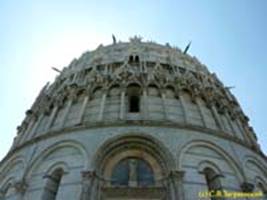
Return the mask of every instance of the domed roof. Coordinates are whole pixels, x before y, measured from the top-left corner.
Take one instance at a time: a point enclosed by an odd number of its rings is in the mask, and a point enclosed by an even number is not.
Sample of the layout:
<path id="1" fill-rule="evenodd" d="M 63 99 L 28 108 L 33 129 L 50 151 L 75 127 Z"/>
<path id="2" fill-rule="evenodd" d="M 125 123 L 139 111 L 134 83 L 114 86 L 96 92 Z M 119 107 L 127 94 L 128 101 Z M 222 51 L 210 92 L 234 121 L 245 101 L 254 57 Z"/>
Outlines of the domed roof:
<path id="1" fill-rule="evenodd" d="M 115 124 L 138 124 L 146 126 L 153 124 L 159 124 L 165 126 L 176 126 L 215 133 L 219 136 L 244 144 L 259 152 L 256 136 L 248 122 L 248 117 L 244 114 L 237 101 L 228 88 L 223 85 L 215 74 L 209 72 L 206 67 L 195 58 L 168 44 L 162 45 L 151 42 L 142 42 L 141 38 L 135 37 L 128 42 L 116 42 L 115 37 L 112 45 L 104 46 L 100 45 L 95 51 L 86 52 L 78 59 L 74 59 L 69 66 L 64 68 L 53 83 L 44 87 L 31 108 L 26 113 L 26 117 L 18 129 L 18 134 L 14 142 L 12 149 L 16 148 L 33 141 L 56 132 L 65 132 L 69 130 L 95 126 L 111 126 Z"/>

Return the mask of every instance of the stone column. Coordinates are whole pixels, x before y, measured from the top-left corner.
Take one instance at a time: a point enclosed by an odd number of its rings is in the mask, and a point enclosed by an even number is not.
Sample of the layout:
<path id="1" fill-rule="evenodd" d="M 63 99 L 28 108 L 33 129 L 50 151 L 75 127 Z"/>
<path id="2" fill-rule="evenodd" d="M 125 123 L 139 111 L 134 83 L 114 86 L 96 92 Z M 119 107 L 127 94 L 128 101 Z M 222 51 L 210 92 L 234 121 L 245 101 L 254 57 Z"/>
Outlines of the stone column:
<path id="1" fill-rule="evenodd" d="M 208 127 L 207 117 L 206 119 L 205 114 L 205 113 L 202 106 L 199 101 L 200 100 L 196 99 L 196 103 L 201 116 L 204 126 L 204 127 Z"/>
<path id="2" fill-rule="evenodd" d="M 241 123 L 240 119 L 237 118 L 236 121 L 236 123 L 239 129 L 242 136 L 243 138 L 244 136 L 244 139 L 249 143 L 247 144 L 251 144 L 251 141 L 249 141 L 248 137 L 247 137 L 245 128 L 244 128 L 242 123 Z"/>
<path id="3" fill-rule="evenodd" d="M 233 125 L 233 122 L 228 112 L 226 110 L 225 112 L 225 116 L 229 125 L 232 132 L 235 137 L 240 138 L 238 135 L 238 132 L 237 134 Z"/>
<path id="4" fill-rule="evenodd" d="M 143 91 L 143 119 L 147 120 L 148 118 L 148 109 L 147 96 L 147 92 L 145 88 Z"/>
<path id="5" fill-rule="evenodd" d="M 71 106 L 72 106 L 73 102 L 74 100 L 75 102 L 77 95 L 76 97 L 76 93 L 75 88 L 72 88 L 71 91 L 70 89 L 69 98 L 65 109 L 62 116 L 62 120 L 60 125 L 58 126 L 61 128 L 63 127 L 67 118 L 68 113 L 69 114 Z M 60 102 L 60 106 L 63 107 L 64 107 L 64 103 L 62 102 Z"/>
<path id="6" fill-rule="evenodd" d="M 174 170 L 170 172 L 170 177 L 172 184 L 171 184 L 174 189 L 173 188 L 174 195 L 174 199 L 172 200 L 177 200 L 177 199 L 181 200 L 185 200 L 184 195 L 183 179 L 185 171 L 184 173 L 184 171 L 180 171 Z"/>
<path id="7" fill-rule="evenodd" d="M 51 115 L 50 116 L 47 124 L 45 130 L 47 130 L 51 127 L 55 117 L 58 110 L 58 108 L 59 107 L 55 106 L 52 111 Z"/>
<path id="8" fill-rule="evenodd" d="M 30 134 L 32 129 L 33 129 L 35 122 L 36 124 L 36 118 L 37 120 L 36 114 L 31 111 L 30 114 L 28 111 L 27 114 L 29 118 L 30 118 L 28 126 L 25 132 L 26 133 L 23 139 L 27 140 L 25 139 L 29 138 L 29 134 Z"/>
<path id="9" fill-rule="evenodd" d="M 181 102 L 181 106 L 183 110 L 185 124 L 186 123 L 190 122 L 189 121 L 188 115 L 188 111 L 185 99 L 184 98 L 182 95 L 179 95 L 179 98 Z"/>
<path id="10" fill-rule="evenodd" d="M 34 137 L 34 136 L 38 127 L 40 123 L 43 119 L 44 118 L 44 114 L 42 114 L 44 113 L 40 114 L 38 118 L 37 119 L 37 120 L 34 125 L 29 134 L 28 133 L 29 137 L 30 138 Z"/>
<path id="11" fill-rule="evenodd" d="M 122 121 L 125 117 L 125 90 L 122 90 L 121 94 L 120 103 L 120 118 Z"/>
<path id="12" fill-rule="evenodd" d="M 61 121 L 60 125 L 58 126 L 61 128 L 63 128 L 66 120 L 67 118 L 67 114 L 68 116 L 73 100 L 71 99 L 69 99 L 67 103 L 66 107 L 61 118 L 62 118 Z"/>
<path id="13" fill-rule="evenodd" d="M 168 120 L 168 115 L 166 101 L 166 96 L 164 92 L 161 92 L 162 105 L 163 109 L 164 119 Z"/>
<path id="14" fill-rule="evenodd" d="M 77 124 L 81 124 L 83 119 L 84 113 L 89 100 L 89 95 L 85 96 L 85 97 L 83 101 L 81 109 L 79 113 L 78 119 L 77 120 Z"/>
<path id="15" fill-rule="evenodd" d="M 253 137 L 252 133 L 253 135 L 253 131 L 252 127 L 250 127 L 247 125 L 245 125 L 244 130 L 245 128 L 244 136 L 245 140 L 253 146 L 257 148 L 259 148 L 258 145 L 256 138 L 254 137 Z"/>
<path id="16" fill-rule="evenodd" d="M 213 115 L 217 124 L 220 129 L 224 130 L 225 129 L 223 124 L 222 123 L 221 119 L 214 105 L 210 105 L 212 106 L 210 107 Z"/>
<path id="17" fill-rule="evenodd" d="M 102 96 L 100 107 L 98 118 L 98 121 L 102 121 L 103 119 L 104 107 L 105 107 L 107 92 L 106 91 L 102 91 L 104 92 Z"/>
<path id="18" fill-rule="evenodd" d="M 95 172 L 93 171 L 83 171 L 82 173 L 81 171 L 82 179 L 82 187 L 81 191 L 80 200 L 95 200 L 94 197 L 95 194 L 93 194 L 94 190 L 95 180 L 96 179 Z"/>

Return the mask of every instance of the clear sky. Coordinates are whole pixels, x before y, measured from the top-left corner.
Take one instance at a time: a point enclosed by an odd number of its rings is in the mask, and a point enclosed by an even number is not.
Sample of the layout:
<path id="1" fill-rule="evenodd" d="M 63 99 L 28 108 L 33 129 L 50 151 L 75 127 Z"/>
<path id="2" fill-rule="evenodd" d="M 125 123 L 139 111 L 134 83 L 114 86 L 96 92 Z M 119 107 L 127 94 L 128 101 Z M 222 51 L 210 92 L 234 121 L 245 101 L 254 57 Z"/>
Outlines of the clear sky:
<path id="1" fill-rule="evenodd" d="M 1 71 L 0 88 L 1 95 L 0 102 L 0 159 L 4 157 L 11 145 L 13 139 L 16 134 L 16 128 L 21 122 L 25 115 L 25 111 L 31 106 L 42 86 L 48 81 L 53 81 L 57 73 L 50 68 L 53 67 L 61 68 L 68 65 L 74 57 L 79 57 L 85 50 L 93 50 L 101 43 L 105 45 L 112 42 L 112 33 L 116 36 L 118 40 L 126 41 L 130 37 L 134 35 L 141 35 L 146 40 L 151 40 L 164 44 L 168 42 L 183 49 L 191 39 L 192 43 L 189 53 L 197 57 L 208 66 L 209 70 L 216 73 L 226 86 L 236 86 L 232 91 L 238 99 L 243 109 L 250 119 L 250 123 L 254 128 L 258 136 L 262 148 L 267 154 L 267 123 L 266 118 L 267 110 L 266 105 L 267 93 L 267 57 L 266 53 L 267 43 L 267 0 L 186 0 L 182 1 L 174 0 L 99 0 L 95 1 L 85 0 L 46 0 L 42 1 L 34 0 L 0 0 L 0 67 Z"/>

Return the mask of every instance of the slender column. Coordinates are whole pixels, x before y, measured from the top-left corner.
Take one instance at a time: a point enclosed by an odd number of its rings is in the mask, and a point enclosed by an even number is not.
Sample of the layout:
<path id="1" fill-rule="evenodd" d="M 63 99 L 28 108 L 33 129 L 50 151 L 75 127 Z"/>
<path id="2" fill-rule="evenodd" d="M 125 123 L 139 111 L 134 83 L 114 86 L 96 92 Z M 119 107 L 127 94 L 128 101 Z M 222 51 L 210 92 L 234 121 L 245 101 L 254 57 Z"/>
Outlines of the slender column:
<path id="1" fill-rule="evenodd" d="M 208 126 L 207 118 L 205 117 L 205 113 L 201 104 L 200 103 L 198 99 L 196 99 L 196 103 L 201 116 L 203 123 L 205 127 L 209 127 Z"/>
<path id="2" fill-rule="evenodd" d="M 43 119 L 44 118 L 44 114 L 40 114 L 40 115 L 34 125 L 29 134 L 29 138 L 32 138 L 36 133 L 36 131 L 39 125 Z"/>
<path id="3" fill-rule="evenodd" d="M 225 116 L 229 125 L 231 130 L 235 137 L 238 137 L 236 132 L 235 131 L 234 127 L 233 126 L 232 121 L 227 111 L 225 112 Z"/>
<path id="4" fill-rule="evenodd" d="M 85 172 L 81 172 L 82 178 L 82 187 L 81 191 L 80 200 L 94 200 L 93 194 L 94 190 L 95 178 L 95 172 L 93 171 L 83 171 Z"/>
<path id="5" fill-rule="evenodd" d="M 144 88 L 143 93 L 143 117 L 146 121 L 148 118 L 148 109 L 147 96 L 147 92 Z"/>
<path id="6" fill-rule="evenodd" d="M 224 126 L 223 125 L 220 117 L 214 105 L 211 105 L 211 110 L 215 119 L 215 122 L 216 120 L 218 127 L 219 125 L 219 128 L 224 130 Z"/>
<path id="7" fill-rule="evenodd" d="M 26 128 L 24 132 L 23 132 L 19 135 L 20 139 L 18 143 L 20 143 L 20 144 L 24 142 L 26 139 L 28 135 L 28 131 L 30 127 L 31 125 L 32 127 L 32 123 L 30 123 L 27 128 Z"/>
<path id="8" fill-rule="evenodd" d="M 100 107 L 98 118 L 98 121 L 101 121 L 103 118 L 103 114 L 105 105 L 106 97 L 107 93 L 106 95 L 106 91 L 103 92 L 105 93 L 103 93 L 101 102 Z"/>
<path id="9" fill-rule="evenodd" d="M 244 135 L 246 131 L 245 130 L 243 127 L 243 126 L 239 119 L 237 117 L 236 122 L 238 127 L 240 131 L 240 132 L 245 139 L 247 137 Z"/>
<path id="10" fill-rule="evenodd" d="M 251 128 L 250 127 L 246 127 L 245 130 L 244 134 L 245 134 L 244 138 L 248 140 L 248 142 L 250 142 L 253 146 L 258 147 L 258 145 L 257 140 L 253 137 L 252 133 L 253 135 Z"/>
<path id="11" fill-rule="evenodd" d="M 247 131 L 243 126 L 239 119 L 237 117 L 235 121 L 235 122 L 239 130 L 238 136 L 239 134 L 241 138 L 245 140 L 248 144 L 253 145 L 255 144 L 251 141 L 251 138 L 247 135 Z"/>
<path id="12" fill-rule="evenodd" d="M 35 119 L 31 119 L 27 128 L 25 132 L 26 133 L 30 134 L 28 133 L 30 133 L 32 128 L 33 128 L 33 126 L 36 121 Z"/>
<path id="13" fill-rule="evenodd" d="M 165 93 L 162 92 L 161 94 L 162 104 L 163 109 L 164 119 L 168 120 L 168 115 L 166 101 L 166 97 Z"/>
<path id="14" fill-rule="evenodd" d="M 125 117 L 125 92 L 124 89 L 121 93 L 120 104 L 120 118 L 122 121 Z"/>
<path id="15" fill-rule="evenodd" d="M 85 96 L 85 98 L 84 98 L 82 106 L 77 120 L 77 124 L 81 124 L 83 119 L 84 113 L 89 100 L 89 96 Z"/>
<path id="16" fill-rule="evenodd" d="M 184 194 L 183 180 L 184 174 L 186 172 L 182 171 L 173 170 L 172 172 L 171 170 L 170 176 L 172 184 L 172 185 L 174 188 L 174 192 L 175 196 L 173 200 L 180 199 L 178 200 L 183 200 L 185 199 Z"/>
<path id="17" fill-rule="evenodd" d="M 76 81 L 78 77 L 78 73 L 76 73 L 75 72 L 74 77 L 72 82 L 76 82 Z"/>
<path id="18" fill-rule="evenodd" d="M 179 95 L 180 100 L 181 102 L 181 106 L 183 110 L 184 115 L 184 119 L 185 123 L 188 123 L 189 122 L 188 111 L 188 110 L 185 99 L 184 98 L 182 95 Z"/>
<path id="19" fill-rule="evenodd" d="M 58 110 L 58 108 L 59 107 L 55 106 L 52 111 L 51 116 L 50 114 L 49 121 L 48 122 L 45 130 L 48 130 L 51 126 L 53 122 L 55 117 Z"/>
<path id="20" fill-rule="evenodd" d="M 61 129 L 63 127 L 67 118 L 67 116 L 69 113 L 73 100 L 71 98 L 67 103 L 66 107 L 63 113 L 60 125 L 59 126 Z"/>
<path id="21" fill-rule="evenodd" d="M 62 116 L 62 120 L 60 125 L 58 126 L 61 128 L 63 127 L 67 118 L 68 113 L 69 115 L 70 109 L 73 103 L 76 99 L 77 98 L 76 93 L 76 87 L 71 87 L 69 90 L 68 101 L 66 107 Z M 63 108 L 64 104 L 62 100 L 58 102 L 60 103 L 60 104 Z M 60 98 L 63 99 L 63 96 Z"/>

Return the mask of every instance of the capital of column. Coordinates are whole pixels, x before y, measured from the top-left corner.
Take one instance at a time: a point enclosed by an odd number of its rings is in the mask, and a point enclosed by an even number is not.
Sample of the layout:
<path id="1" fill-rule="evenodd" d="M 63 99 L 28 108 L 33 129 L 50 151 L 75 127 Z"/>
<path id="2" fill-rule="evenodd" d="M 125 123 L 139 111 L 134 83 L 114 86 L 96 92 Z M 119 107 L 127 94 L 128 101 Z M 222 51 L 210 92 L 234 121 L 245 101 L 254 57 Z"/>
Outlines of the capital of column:
<path id="1" fill-rule="evenodd" d="M 170 175 L 169 173 L 170 177 L 174 178 L 181 179 L 184 177 L 185 171 L 173 170 L 171 172 L 170 170 Z"/>
<path id="2" fill-rule="evenodd" d="M 82 171 L 81 174 L 82 178 L 85 179 L 90 179 L 96 176 L 96 172 L 95 171 L 91 171 L 87 170 L 89 171 Z"/>
<path id="3" fill-rule="evenodd" d="M 23 194 L 24 194 L 26 190 L 28 187 L 28 185 L 25 180 L 22 180 L 15 182 L 14 185 L 13 185 L 16 191 L 17 192 Z"/>
<path id="4" fill-rule="evenodd" d="M 243 192 L 252 192 L 254 189 L 254 184 L 248 182 L 244 182 L 241 184 L 241 188 Z"/>

